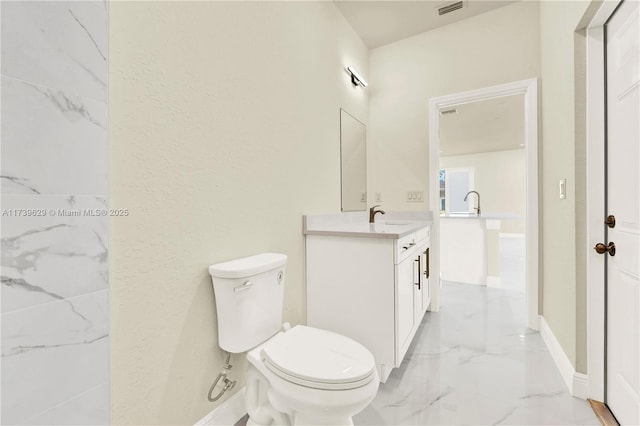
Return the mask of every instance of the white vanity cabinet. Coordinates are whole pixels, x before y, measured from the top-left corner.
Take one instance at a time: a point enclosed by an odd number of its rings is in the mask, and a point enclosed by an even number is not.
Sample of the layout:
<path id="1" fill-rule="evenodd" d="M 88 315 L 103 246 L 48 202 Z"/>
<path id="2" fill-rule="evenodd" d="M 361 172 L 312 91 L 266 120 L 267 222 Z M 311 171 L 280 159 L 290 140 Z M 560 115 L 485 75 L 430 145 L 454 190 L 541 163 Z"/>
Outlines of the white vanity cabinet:
<path id="1" fill-rule="evenodd" d="M 348 235 L 306 235 L 307 317 L 307 325 L 336 332 L 354 339 L 368 348 L 375 357 L 381 382 L 385 382 L 393 368 L 399 367 L 422 319 L 430 303 L 428 270 L 429 244 L 429 226 L 422 226 L 394 238 L 387 235 L 356 236 Z"/>

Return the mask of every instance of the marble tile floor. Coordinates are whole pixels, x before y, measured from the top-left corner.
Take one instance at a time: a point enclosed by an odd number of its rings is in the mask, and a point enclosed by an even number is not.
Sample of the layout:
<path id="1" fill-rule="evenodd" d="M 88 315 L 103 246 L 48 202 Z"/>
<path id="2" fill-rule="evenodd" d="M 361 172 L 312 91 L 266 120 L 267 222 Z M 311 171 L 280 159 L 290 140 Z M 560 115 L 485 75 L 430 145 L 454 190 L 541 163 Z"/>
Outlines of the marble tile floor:
<path id="1" fill-rule="evenodd" d="M 354 417 L 355 425 L 564 425 L 575 424 L 598 425 L 599 421 L 586 401 L 574 398 L 570 395 L 539 333 L 525 327 L 524 259 L 524 239 L 501 239 L 502 288 L 494 289 L 476 285 L 448 282 L 444 282 L 441 291 L 441 310 L 437 313 L 427 313 L 400 368 L 394 370 L 386 383 L 381 385 L 377 396 L 365 410 Z"/>
<path id="2" fill-rule="evenodd" d="M 381 384 L 378 394 L 370 406 L 353 418 L 356 425 L 541 425 L 580 424 L 599 425 L 598 420 L 586 401 L 571 397 L 539 334 L 524 327 L 524 292 L 503 289 L 489 289 L 483 286 L 444 282 L 442 290 L 442 304 L 440 313 L 427 313 L 401 367 L 395 370 L 385 384 Z"/>

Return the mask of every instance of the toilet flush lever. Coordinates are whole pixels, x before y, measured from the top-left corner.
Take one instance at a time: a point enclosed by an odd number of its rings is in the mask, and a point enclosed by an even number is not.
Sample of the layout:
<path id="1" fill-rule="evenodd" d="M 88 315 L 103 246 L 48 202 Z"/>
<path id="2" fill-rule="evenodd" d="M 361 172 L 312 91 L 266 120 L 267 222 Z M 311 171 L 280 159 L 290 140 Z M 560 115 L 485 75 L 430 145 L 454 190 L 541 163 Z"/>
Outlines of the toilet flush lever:
<path id="1" fill-rule="evenodd" d="M 234 292 L 237 292 L 249 290 L 253 285 L 250 281 L 246 281 L 245 283 L 239 286 L 234 287 Z"/>

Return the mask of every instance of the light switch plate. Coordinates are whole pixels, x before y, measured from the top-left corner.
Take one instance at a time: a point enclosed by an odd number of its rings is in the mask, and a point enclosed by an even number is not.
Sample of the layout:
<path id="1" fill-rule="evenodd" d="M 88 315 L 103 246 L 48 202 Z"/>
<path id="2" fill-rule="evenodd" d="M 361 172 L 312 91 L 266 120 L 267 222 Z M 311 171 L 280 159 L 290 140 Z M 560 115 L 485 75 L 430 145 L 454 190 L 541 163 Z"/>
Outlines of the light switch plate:
<path id="1" fill-rule="evenodd" d="M 424 198 L 424 193 L 423 191 L 419 191 L 415 190 L 417 191 L 408 191 L 407 194 L 407 200 L 405 201 L 412 202 L 422 202 Z"/>
<path id="2" fill-rule="evenodd" d="M 562 199 L 566 199 L 566 178 L 564 179 L 560 179 L 559 182 L 559 198 Z"/>

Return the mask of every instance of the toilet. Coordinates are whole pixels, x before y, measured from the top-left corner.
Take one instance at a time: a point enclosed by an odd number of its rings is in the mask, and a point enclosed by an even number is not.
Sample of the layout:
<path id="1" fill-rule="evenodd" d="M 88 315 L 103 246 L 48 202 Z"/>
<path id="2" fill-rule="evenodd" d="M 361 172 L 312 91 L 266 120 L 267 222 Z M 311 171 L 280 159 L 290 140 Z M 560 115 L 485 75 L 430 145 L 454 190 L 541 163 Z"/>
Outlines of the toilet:
<path id="1" fill-rule="evenodd" d="M 374 398 L 378 390 L 379 380 L 374 358 L 370 351 L 354 340 L 329 331 L 300 325 L 292 327 L 282 321 L 285 270 L 287 256 L 283 254 L 265 253 L 209 266 L 215 294 L 218 322 L 219 346 L 229 353 L 248 353 L 245 396 L 246 408 L 250 418 L 248 425 L 353 425 L 352 417 L 366 407 Z"/>

